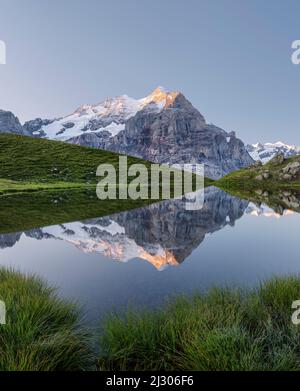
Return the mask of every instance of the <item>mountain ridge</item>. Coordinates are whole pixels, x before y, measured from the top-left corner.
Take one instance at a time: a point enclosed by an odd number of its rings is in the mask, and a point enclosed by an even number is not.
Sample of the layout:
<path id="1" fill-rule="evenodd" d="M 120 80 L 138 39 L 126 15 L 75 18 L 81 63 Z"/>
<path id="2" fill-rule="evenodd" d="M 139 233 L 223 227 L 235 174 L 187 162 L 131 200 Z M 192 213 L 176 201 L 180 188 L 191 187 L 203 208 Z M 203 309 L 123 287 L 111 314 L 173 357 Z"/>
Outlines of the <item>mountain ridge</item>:
<path id="1" fill-rule="evenodd" d="M 64 117 L 52 119 L 45 119 L 37 118 L 31 121 L 27 121 L 23 126 L 24 134 L 39 138 L 46 138 L 125 154 L 157 163 L 180 164 L 204 164 L 206 177 L 213 179 L 217 179 L 235 170 L 249 166 L 254 162 L 245 147 L 244 143 L 236 136 L 235 132 L 228 132 L 214 125 L 206 123 L 205 118 L 180 91 L 171 91 L 158 87 L 147 96 L 140 99 L 131 98 L 126 95 L 122 95 L 115 98 L 109 98 L 97 104 L 91 105 L 84 104 L 80 106 L 72 113 Z"/>
<path id="2" fill-rule="evenodd" d="M 52 119 L 44 119 L 38 118 L 24 123 L 25 129 L 33 136 L 47 137 L 51 139 L 57 139 L 62 141 L 66 141 L 74 137 L 80 136 L 84 131 L 84 134 L 92 133 L 96 131 L 108 131 L 113 137 L 124 129 L 125 122 L 136 115 L 140 110 L 147 109 L 158 113 L 162 110 L 174 104 L 176 100 L 185 100 L 183 94 L 178 91 L 174 91 L 170 92 L 162 87 L 158 87 L 147 96 L 139 99 L 132 98 L 125 94 L 111 98 L 107 98 L 96 104 L 84 104 L 79 106 L 74 112 L 63 117 Z"/>
<path id="3" fill-rule="evenodd" d="M 290 145 L 279 141 L 274 143 L 261 143 L 259 142 L 255 144 L 250 144 L 246 145 L 246 148 L 252 158 L 256 161 L 260 160 L 263 164 L 268 162 L 277 155 L 282 154 L 287 158 L 293 156 L 300 154 L 300 147 L 295 145 Z"/>

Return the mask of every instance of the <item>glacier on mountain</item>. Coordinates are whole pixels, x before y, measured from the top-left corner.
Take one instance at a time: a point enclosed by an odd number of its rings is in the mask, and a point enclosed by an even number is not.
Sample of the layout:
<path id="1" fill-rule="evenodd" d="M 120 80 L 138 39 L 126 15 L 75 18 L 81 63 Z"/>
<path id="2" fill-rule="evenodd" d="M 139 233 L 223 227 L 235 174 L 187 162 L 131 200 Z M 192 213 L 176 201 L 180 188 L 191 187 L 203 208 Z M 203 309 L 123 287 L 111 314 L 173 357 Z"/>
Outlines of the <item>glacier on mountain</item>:
<path id="1" fill-rule="evenodd" d="M 253 160 L 258 161 L 259 159 L 262 163 L 266 163 L 274 157 L 279 154 L 283 154 L 285 157 L 289 157 L 294 156 L 300 154 L 300 147 L 293 145 L 289 145 L 279 141 L 275 143 L 258 143 L 246 146 L 246 148 Z"/>

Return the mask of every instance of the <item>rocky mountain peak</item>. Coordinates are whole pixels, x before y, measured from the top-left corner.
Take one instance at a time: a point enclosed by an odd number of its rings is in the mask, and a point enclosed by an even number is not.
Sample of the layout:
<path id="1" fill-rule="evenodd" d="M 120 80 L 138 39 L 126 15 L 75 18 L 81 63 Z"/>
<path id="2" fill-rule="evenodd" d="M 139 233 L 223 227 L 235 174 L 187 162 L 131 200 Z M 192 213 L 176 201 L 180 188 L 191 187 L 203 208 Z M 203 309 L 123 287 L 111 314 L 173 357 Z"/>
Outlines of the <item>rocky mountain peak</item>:
<path id="1" fill-rule="evenodd" d="M 197 163 L 205 165 L 205 175 L 213 179 L 217 179 L 234 170 L 252 165 L 253 162 L 242 141 L 237 138 L 233 132 L 227 132 L 211 124 L 207 124 L 203 116 L 180 91 L 169 91 L 162 87 L 158 87 L 145 97 L 137 100 L 126 95 L 109 98 L 97 104 L 91 105 L 86 104 L 81 106 L 74 112 L 62 118 L 47 120 L 38 118 L 24 124 L 23 131 L 34 137 L 43 137 L 126 154 L 146 159 L 152 162 L 176 164 L 180 163 Z M 15 126 L 9 124 L 14 122 L 13 118 L 5 120 L 4 128 L 9 132 L 13 126 L 15 132 L 22 132 L 22 126 L 15 121 Z"/>
<path id="2" fill-rule="evenodd" d="M 22 134 L 26 134 L 26 132 L 24 132 L 23 128 L 19 120 L 12 112 L 3 110 L 0 110 L 0 133 L 11 133 Z"/>
<path id="3" fill-rule="evenodd" d="M 180 91 L 170 91 L 164 88 L 159 86 L 154 90 L 146 97 L 140 100 L 141 104 L 145 107 L 149 104 L 154 103 L 161 109 L 172 108 L 189 108 L 193 107 L 192 105 L 185 97 Z"/>
<path id="4" fill-rule="evenodd" d="M 180 93 L 181 92 L 175 91 L 169 91 L 162 87 L 158 87 L 144 99 L 147 101 L 152 102 L 163 106 L 164 107 L 165 107 L 173 103 L 176 98 Z"/>

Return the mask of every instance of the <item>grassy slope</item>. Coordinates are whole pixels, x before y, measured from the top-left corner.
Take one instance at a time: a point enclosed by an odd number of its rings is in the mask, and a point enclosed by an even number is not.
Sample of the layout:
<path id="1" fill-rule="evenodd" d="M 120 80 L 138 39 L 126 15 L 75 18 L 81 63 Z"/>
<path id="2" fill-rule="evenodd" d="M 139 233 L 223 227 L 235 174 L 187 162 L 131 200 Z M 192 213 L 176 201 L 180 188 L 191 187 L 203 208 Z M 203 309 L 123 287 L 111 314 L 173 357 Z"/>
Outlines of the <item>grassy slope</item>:
<path id="1" fill-rule="evenodd" d="M 275 164 L 271 161 L 264 165 L 259 167 L 254 166 L 233 172 L 214 183 L 214 185 L 233 195 L 253 202 L 259 205 L 263 203 L 268 205 L 280 214 L 286 209 L 290 209 L 300 213 L 300 181 L 284 181 L 279 178 L 280 171 L 290 163 L 296 162 L 300 162 L 300 155 L 287 159 L 281 164 Z M 270 174 L 270 179 L 261 181 L 255 179 L 261 172 L 265 172 L 267 169 Z"/>
<path id="2" fill-rule="evenodd" d="M 129 311 L 125 317 L 114 315 L 109 316 L 104 325 L 104 333 L 101 339 L 102 356 L 99 360 L 99 370 L 190 370 L 211 371 L 222 370 L 227 371 L 242 370 L 300 370 L 300 327 L 292 323 L 291 316 L 294 311 L 291 307 L 293 301 L 300 297 L 300 277 L 287 277 L 285 278 L 275 278 L 262 284 L 257 290 L 244 291 L 235 289 L 215 288 L 205 295 L 195 294 L 193 298 L 179 297 L 157 311 Z"/>
<path id="3" fill-rule="evenodd" d="M 272 190 L 280 188 L 296 189 L 300 189 L 300 181 L 283 181 L 279 179 L 280 170 L 290 163 L 296 161 L 300 162 L 300 156 L 297 156 L 286 159 L 283 164 L 275 164 L 271 161 L 264 165 L 260 167 L 251 166 L 251 167 L 235 171 L 227 175 L 219 180 L 215 182 L 215 185 L 225 190 L 241 190 L 254 191 L 255 189 L 259 189 Z M 269 170 L 270 174 L 270 179 L 261 181 L 254 179 L 259 175 L 261 171 L 266 171 L 264 170 Z"/>
<path id="4" fill-rule="evenodd" d="M 91 185 L 96 183 L 96 170 L 99 165 L 105 163 L 109 163 L 117 167 L 119 159 L 119 154 L 106 151 L 78 146 L 56 141 L 51 141 L 43 139 L 36 139 L 28 137 L 8 134 L 0 134 L 0 191 L 4 192 L 5 190 L 9 189 L 13 191 L 22 190 L 32 190 L 44 188 L 79 187 Z M 148 165 L 151 163 L 137 158 L 128 157 L 128 164 L 141 163 Z"/>
<path id="5" fill-rule="evenodd" d="M 0 134 L 0 194 L 9 189 L 12 193 L 22 190 L 34 191 L 44 189 L 50 189 L 88 187 L 93 187 L 98 181 L 96 175 L 97 167 L 101 164 L 112 164 L 116 169 L 118 177 L 119 155 L 126 156 L 125 155 L 98 149 L 84 147 L 63 142 L 40 139 L 17 135 L 7 134 Z M 128 167 L 134 164 L 144 164 L 149 170 L 151 162 L 138 158 L 127 156 Z M 132 181 L 133 177 L 128 177 L 128 182 Z M 210 184 L 209 179 L 206 184 Z"/>

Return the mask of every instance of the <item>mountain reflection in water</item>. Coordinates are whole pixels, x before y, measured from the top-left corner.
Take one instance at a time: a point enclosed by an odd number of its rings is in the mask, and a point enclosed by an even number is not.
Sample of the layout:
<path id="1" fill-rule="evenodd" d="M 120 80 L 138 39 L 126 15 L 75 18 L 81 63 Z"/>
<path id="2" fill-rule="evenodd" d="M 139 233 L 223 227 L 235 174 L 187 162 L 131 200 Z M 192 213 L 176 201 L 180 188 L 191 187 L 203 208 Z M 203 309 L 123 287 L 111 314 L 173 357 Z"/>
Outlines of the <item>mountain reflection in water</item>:
<path id="1" fill-rule="evenodd" d="M 53 239 L 62 240 L 75 246 L 80 250 L 86 253 L 99 253 L 107 257 L 124 262 L 134 258 L 138 258 L 148 261 L 156 268 L 161 270 L 170 265 L 176 266 L 184 261 L 204 240 L 206 235 L 220 230 L 228 225 L 234 226 L 236 220 L 242 217 L 244 213 L 258 216 L 262 215 L 280 217 L 272 209 L 262 205 L 258 207 L 254 204 L 229 195 L 223 191 L 211 186 L 205 190 L 204 204 L 202 209 L 193 211 L 186 210 L 184 200 L 169 200 L 142 208 L 90 220 L 69 223 L 35 229 L 24 232 L 0 235 L 0 248 L 12 247 L 19 241 L 22 235 L 39 240 Z M 294 212 L 285 211 L 285 214 Z"/>

